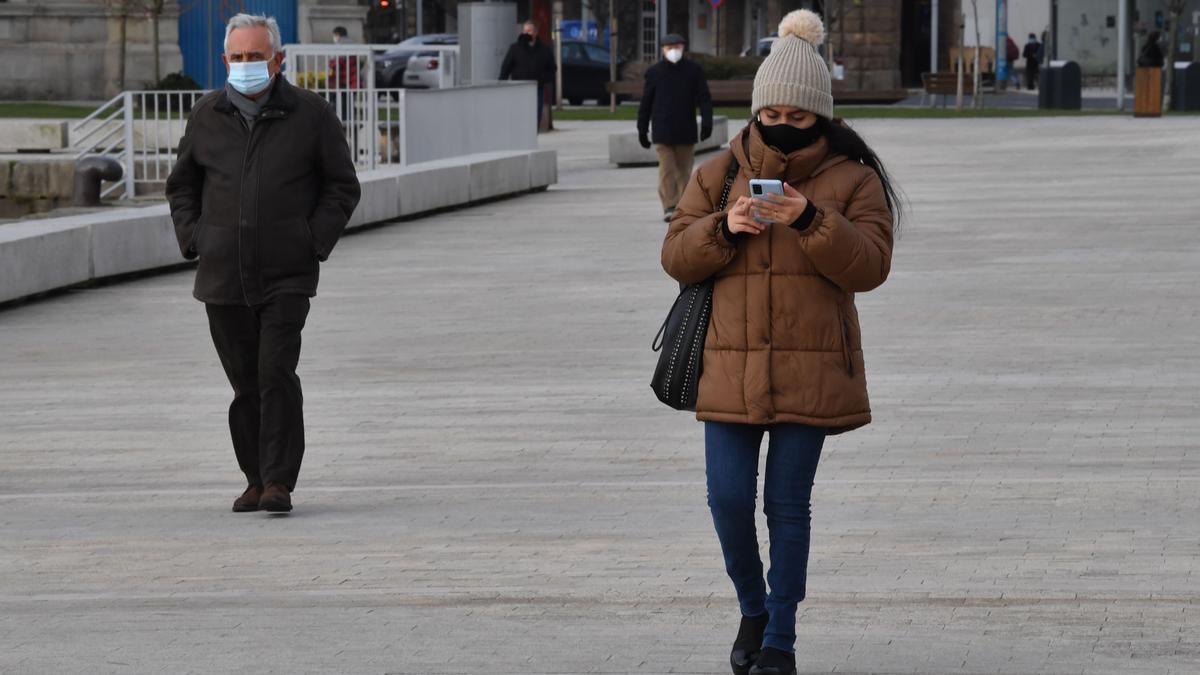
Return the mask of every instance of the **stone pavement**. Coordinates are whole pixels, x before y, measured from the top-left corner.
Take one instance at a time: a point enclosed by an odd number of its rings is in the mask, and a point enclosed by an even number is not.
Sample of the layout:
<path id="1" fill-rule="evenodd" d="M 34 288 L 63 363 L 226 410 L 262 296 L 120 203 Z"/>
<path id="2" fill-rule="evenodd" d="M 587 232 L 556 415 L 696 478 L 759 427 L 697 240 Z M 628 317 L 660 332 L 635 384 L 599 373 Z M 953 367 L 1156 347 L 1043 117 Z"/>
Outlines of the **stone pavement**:
<path id="1" fill-rule="evenodd" d="M 542 193 L 365 232 L 342 241 L 328 266 L 307 329 L 303 360 L 309 451 L 291 517 L 229 513 L 241 485 L 222 420 L 229 395 L 185 271 L 79 291 L 0 312 L 0 673 L 372 673 L 435 674 L 667 673 L 722 674 L 738 613 L 704 503 L 701 426 L 656 403 L 647 385 L 654 358 L 648 347 L 674 292 L 657 264 L 661 235 L 652 169 L 613 170 L 604 165 L 606 124 L 566 123 L 542 142 L 561 151 L 561 185 Z M 799 664 L 802 673 L 1200 673 L 1200 471 L 1197 340 L 1200 329 L 1200 193 L 1194 161 L 1200 126 L 1189 119 L 1050 118 L 1023 120 L 860 122 L 907 192 L 910 208 L 888 284 L 859 298 L 876 422 L 828 443 L 815 491 L 810 594 L 799 619 Z"/>

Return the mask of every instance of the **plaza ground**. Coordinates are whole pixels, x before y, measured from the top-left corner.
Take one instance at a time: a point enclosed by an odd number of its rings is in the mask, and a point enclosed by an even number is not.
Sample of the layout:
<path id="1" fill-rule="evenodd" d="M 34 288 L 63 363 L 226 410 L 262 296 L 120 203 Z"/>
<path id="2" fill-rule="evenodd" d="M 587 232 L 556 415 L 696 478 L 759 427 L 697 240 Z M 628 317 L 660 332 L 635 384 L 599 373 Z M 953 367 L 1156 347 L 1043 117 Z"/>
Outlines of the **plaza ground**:
<path id="1" fill-rule="evenodd" d="M 208 673 L 229 672 L 461 674 L 724 673 L 738 613 L 705 505 L 701 425 L 658 404 L 647 386 L 656 356 L 648 348 L 675 291 L 657 263 L 662 236 L 653 169 L 614 169 L 606 163 L 606 134 L 629 123 L 565 123 L 541 142 L 560 151 L 560 183 L 550 191 L 372 230 L 343 239 L 326 266 L 306 332 L 303 359 L 308 450 L 292 516 L 229 513 L 242 486 L 223 422 L 229 394 L 186 271 L 83 290 L 0 310 L 0 673 Z M 909 202 L 888 284 L 858 298 L 875 423 L 829 441 L 817 477 L 809 593 L 798 620 L 801 673 L 1194 673 L 1200 670 L 1200 469 L 1197 337 L 1200 333 L 1200 201 L 1194 160 L 1200 129 L 1193 119 L 1104 117 L 986 120 L 863 120 L 858 127 L 890 165 Z"/>

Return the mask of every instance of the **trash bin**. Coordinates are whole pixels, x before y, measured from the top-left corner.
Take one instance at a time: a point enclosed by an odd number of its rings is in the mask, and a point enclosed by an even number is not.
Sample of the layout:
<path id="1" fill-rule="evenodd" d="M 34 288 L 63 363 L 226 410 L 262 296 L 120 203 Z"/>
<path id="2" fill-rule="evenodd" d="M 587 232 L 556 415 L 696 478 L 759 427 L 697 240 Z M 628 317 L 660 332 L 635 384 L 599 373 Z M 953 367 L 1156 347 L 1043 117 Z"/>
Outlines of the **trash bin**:
<path id="1" fill-rule="evenodd" d="M 1134 117 L 1158 117 L 1162 116 L 1163 72 L 1161 68 L 1149 67 L 1138 67 L 1135 76 L 1135 90 Z"/>
<path id="2" fill-rule="evenodd" d="M 1081 86 L 1082 80 L 1080 66 L 1073 61 L 1057 60 L 1051 62 L 1039 72 L 1038 108 L 1044 109 L 1080 110 L 1082 106 Z"/>
<path id="3" fill-rule="evenodd" d="M 1175 111 L 1200 111 L 1200 63 L 1192 62 L 1175 62 L 1174 82 L 1173 82 L 1171 102 L 1171 109 Z"/>

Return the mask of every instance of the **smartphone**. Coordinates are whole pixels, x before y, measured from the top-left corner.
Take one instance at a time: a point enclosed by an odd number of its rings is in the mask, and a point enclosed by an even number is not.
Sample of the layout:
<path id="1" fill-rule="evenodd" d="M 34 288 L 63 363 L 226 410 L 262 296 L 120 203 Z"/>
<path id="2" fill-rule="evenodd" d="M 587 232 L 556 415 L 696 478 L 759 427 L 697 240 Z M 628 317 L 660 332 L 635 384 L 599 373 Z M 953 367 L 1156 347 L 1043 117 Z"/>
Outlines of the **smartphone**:
<path id="1" fill-rule="evenodd" d="M 750 179 L 750 185 L 751 193 L 753 198 L 758 198 L 763 197 L 767 194 L 776 194 L 784 197 L 784 190 L 782 181 L 773 179 Z"/>
<path id="2" fill-rule="evenodd" d="M 751 179 L 750 184 L 751 196 L 756 199 L 763 198 L 768 194 L 776 194 L 780 196 L 784 196 L 783 182 L 775 179 Z M 754 220 L 761 224 L 770 225 L 774 223 L 754 216 Z"/>

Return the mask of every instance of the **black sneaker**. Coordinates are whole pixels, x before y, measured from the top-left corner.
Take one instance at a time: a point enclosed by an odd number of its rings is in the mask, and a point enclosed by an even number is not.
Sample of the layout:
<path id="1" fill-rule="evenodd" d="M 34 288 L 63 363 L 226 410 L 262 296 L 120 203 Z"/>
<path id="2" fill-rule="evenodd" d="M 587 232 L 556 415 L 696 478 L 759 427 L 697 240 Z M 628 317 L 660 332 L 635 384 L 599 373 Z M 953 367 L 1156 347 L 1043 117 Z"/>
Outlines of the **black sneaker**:
<path id="1" fill-rule="evenodd" d="M 795 654 L 768 647 L 763 649 L 755 664 L 749 671 L 749 675 L 796 675 Z"/>
<path id="2" fill-rule="evenodd" d="M 730 654 L 730 664 L 734 675 L 747 675 L 759 656 L 763 638 L 769 619 L 769 614 L 765 613 L 755 617 L 742 617 L 738 633 Z"/>

